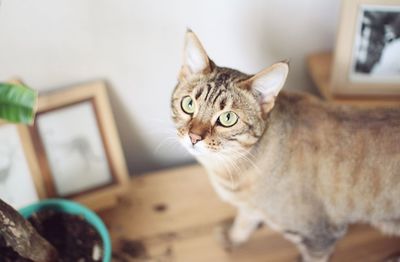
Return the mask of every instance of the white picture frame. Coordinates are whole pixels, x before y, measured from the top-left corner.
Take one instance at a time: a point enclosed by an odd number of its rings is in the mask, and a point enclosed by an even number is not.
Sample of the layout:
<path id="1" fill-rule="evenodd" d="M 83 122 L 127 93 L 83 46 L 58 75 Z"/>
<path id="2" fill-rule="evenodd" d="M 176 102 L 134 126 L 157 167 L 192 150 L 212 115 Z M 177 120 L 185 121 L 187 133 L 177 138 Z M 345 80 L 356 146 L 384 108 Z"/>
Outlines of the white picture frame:
<path id="1" fill-rule="evenodd" d="M 24 207 L 46 197 L 42 179 L 33 147 L 29 134 L 28 128 L 26 126 L 3 122 L 0 122 L 0 198 L 12 206 L 17 209 Z"/>

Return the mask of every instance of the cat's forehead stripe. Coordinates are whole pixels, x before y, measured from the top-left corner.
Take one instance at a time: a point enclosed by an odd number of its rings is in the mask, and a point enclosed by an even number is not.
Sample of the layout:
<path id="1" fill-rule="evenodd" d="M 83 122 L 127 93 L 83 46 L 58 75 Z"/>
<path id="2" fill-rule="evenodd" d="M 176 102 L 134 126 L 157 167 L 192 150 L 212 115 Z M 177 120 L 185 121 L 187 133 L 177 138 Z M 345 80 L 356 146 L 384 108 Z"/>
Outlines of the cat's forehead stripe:
<path id="1" fill-rule="evenodd" d="M 197 100 L 202 94 L 204 90 L 204 88 L 201 88 L 196 91 L 195 99 Z"/>
<path id="2" fill-rule="evenodd" d="M 225 73 L 222 73 L 218 75 L 217 76 L 215 80 L 216 87 L 217 86 L 221 86 L 226 84 L 232 75 L 227 74 L 229 73 L 223 72 Z"/>
<path id="3" fill-rule="evenodd" d="M 224 92 L 225 92 L 225 90 L 219 89 L 214 93 L 214 94 L 212 102 L 212 105 L 214 105 L 219 96 Z M 211 101 L 211 96 L 210 99 Z"/>
<path id="4" fill-rule="evenodd" d="M 227 102 L 227 98 L 225 96 L 220 102 L 220 110 L 223 110 L 225 107 Z"/>
<path id="5" fill-rule="evenodd" d="M 209 82 L 207 85 L 207 92 L 204 100 L 206 101 L 208 96 L 209 95 L 212 88 L 212 86 Z M 203 90 L 204 92 L 204 89 Z"/>

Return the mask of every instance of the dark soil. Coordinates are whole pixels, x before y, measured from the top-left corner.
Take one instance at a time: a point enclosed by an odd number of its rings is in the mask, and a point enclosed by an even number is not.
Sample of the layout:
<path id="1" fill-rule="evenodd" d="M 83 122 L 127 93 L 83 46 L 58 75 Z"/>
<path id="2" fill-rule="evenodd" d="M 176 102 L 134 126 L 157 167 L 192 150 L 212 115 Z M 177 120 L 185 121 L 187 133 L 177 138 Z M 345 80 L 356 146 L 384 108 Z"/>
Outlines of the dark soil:
<path id="1" fill-rule="evenodd" d="M 68 214 L 51 210 L 44 210 L 34 214 L 28 219 L 38 232 L 41 235 L 51 243 L 58 251 L 61 262 L 97 262 L 102 260 L 103 247 L 101 237 L 93 227 L 80 216 Z M 1 240 L 0 242 L 0 262 L 29 262 L 30 260 L 24 259 L 7 247 L 1 247 Z"/>

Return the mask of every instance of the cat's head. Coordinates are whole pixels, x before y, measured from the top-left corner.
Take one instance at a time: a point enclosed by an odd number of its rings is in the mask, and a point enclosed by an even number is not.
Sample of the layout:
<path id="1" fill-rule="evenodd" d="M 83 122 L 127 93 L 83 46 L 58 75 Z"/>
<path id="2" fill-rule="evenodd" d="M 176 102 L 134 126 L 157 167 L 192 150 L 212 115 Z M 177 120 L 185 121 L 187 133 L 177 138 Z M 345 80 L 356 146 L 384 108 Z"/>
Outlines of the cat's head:
<path id="1" fill-rule="evenodd" d="M 184 54 L 183 64 L 179 76 L 178 83 L 172 95 L 171 103 L 173 120 L 176 126 L 181 143 L 193 154 L 197 156 L 213 155 L 214 153 L 239 154 L 255 145 L 262 135 L 265 129 L 268 114 L 273 107 L 275 100 L 285 81 L 288 73 L 288 64 L 284 62 L 277 63 L 254 75 L 248 75 L 233 69 L 218 67 L 207 55 L 199 40 L 193 32 L 188 30 L 185 37 Z"/>

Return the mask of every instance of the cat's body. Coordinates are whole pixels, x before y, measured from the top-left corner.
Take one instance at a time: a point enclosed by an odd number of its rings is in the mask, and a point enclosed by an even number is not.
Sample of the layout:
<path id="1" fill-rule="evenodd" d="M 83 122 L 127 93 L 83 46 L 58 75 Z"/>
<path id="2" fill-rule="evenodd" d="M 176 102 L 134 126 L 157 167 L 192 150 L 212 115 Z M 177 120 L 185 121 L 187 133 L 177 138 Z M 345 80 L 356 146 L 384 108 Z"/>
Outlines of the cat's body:
<path id="1" fill-rule="evenodd" d="M 377 225 L 391 221 L 399 223 L 396 234 L 400 234 L 400 110 L 358 110 L 354 108 L 328 105 L 309 95 L 293 93 L 281 93 L 268 119 L 268 126 L 258 143 L 251 150 L 251 162 L 244 159 L 235 161 L 239 169 L 228 173 L 220 162 L 220 170 L 214 170 L 206 161 L 201 162 L 208 169 L 217 191 L 223 199 L 238 207 L 242 206 L 262 212 L 267 220 L 284 231 L 296 232 L 307 236 L 309 230 L 321 230 L 318 228 L 314 229 L 316 219 L 341 227 L 354 222 L 367 222 Z"/>
<path id="2" fill-rule="evenodd" d="M 187 55 L 188 66 L 182 69 L 179 83 L 172 97 L 173 117 L 183 142 L 208 171 L 212 183 L 220 197 L 238 208 L 238 214 L 232 227 L 226 235 L 226 241 L 233 246 L 245 242 L 260 222 L 265 222 L 297 244 L 305 261 L 327 261 L 335 243 L 345 232 L 348 224 L 356 222 L 365 222 L 373 224 L 387 233 L 400 235 L 400 110 L 384 109 L 368 110 L 327 104 L 309 95 L 297 93 L 282 93 L 276 98 L 286 76 L 286 64 L 279 63 L 255 76 L 250 76 L 234 70 L 216 67 L 210 59 L 201 65 L 201 74 L 194 72 L 196 68 L 191 61 L 198 64 L 204 51 L 196 38 L 189 39 L 196 36 L 189 32 L 188 47 L 199 49 L 200 53 Z M 231 112 L 229 118 L 238 117 L 237 121 L 232 125 L 220 116 L 225 112 Z M 189 109 L 180 101 L 189 96 L 192 103 Z"/>

